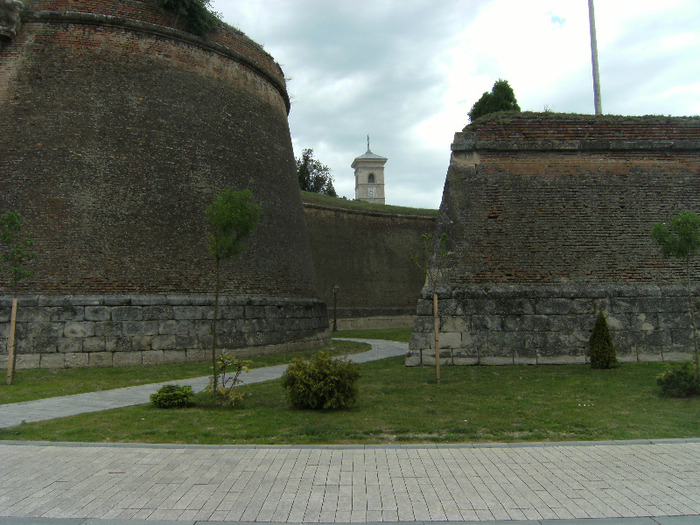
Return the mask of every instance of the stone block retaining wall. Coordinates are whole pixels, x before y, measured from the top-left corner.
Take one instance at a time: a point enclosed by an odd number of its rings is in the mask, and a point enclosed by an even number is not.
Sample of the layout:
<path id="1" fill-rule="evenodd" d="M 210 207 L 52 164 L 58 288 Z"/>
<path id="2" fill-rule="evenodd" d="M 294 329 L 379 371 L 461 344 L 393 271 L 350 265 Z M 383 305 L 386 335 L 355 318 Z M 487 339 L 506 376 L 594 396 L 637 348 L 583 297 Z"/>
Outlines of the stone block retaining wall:
<path id="1" fill-rule="evenodd" d="M 457 290 L 439 295 L 439 310 L 441 318 L 439 337 L 441 365 L 585 363 L 589 361 L 589 338 L 598 313 L 601 309 L 605 312 L 619 361 L 623 362 L 684 360 L 692 357 L 692 327 L 685 287 L 675 285 L 661 286 L 544 286 L 534 287 L 501 285 Z M 418 312 L 406 365 L 435 365 L 432 295 L 423 295 L 418 304 Z M 700 288 L 695 286 L 693 293 L 697 296 Z"/>
<path id="2" fill-rule="evenodd" d="M 17 368 L 65 368 L 95 366 L 112 366 L 200 361 L 208 359 L 211 342 L 211 327 L 214 311 L 214 298 L 210 295 L 82 295 L 64 296 L 21 296 L 18 303 L 16 336 Z M 246 355 L 288 351 L 322 345 L 329 342 L 325 304 L 317 300 L 290 300 L 262 297 L 227 297 L 221 298 L 217 340 L 219 348 L 233 350 L 239 355 Z M 0 366 L 7 367 L 7 346 L 11 305 L 11 297 L 0 297 Z"/>

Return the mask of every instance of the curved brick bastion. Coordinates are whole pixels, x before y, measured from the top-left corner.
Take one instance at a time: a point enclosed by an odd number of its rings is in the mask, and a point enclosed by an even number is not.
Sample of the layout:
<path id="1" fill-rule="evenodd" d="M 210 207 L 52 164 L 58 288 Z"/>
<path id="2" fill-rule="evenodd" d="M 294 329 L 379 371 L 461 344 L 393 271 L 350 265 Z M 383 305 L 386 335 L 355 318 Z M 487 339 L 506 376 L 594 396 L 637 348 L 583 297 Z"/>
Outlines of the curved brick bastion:
<path id="1" fill-rule="evenodd" d="M 0 211 L 15 210 L 21 213 L 35 242 L 34 276 L 23 284 L 18 319 L 18 366 L 104 365 L 201 358 L 209 343 L 214 288 L 213 263 L 206 250 L 205 208 L 223 187 L 250 188 L 261 208 L 260 222 L 241 259 L 225 265 L 223 276 L 224 307 L 221 340 L 224 347 L 257 351 L 282 351 L 329 340 L 326 304 L 315 298 L 315 276 L 287 121 L 289 102 L 281 69 L 261 47 L 226 24 L 204 39 L 185 32 L 177 19 L 146 0 L 32 0 L 12 29 L 0 30 Z M 0 347 L 5 355 L 10 292 L 3 282 L 0 310 Z M 17 20 L 18 2 L 2 0 L 3 20 Z"/>
<path id="2" fill-rule="evenodd" d="M 685 288 L 685 262 L 662 259 L 650 235 L 652 225 L 685 210 L 700 212 L 700 118 L 628 117 L 522 113 L 492 115 L 473 123 L 455 136 L 437 227 L 437 234 L 447 233 L 449 254 L 443 263 L 437 289 L 439 295 L 441 364 L 473 364 L 586 362 L 588 341 L 598 310 L 605 310 L 620 361 L 685 359 L 693 354 L 691 322 Z M 435 364 L 432 307 L 433 286 L 426 286 L 421 293 L 407 365 Z M 693 275 L 698 276 L 700 259 L 693 259 Z"/>

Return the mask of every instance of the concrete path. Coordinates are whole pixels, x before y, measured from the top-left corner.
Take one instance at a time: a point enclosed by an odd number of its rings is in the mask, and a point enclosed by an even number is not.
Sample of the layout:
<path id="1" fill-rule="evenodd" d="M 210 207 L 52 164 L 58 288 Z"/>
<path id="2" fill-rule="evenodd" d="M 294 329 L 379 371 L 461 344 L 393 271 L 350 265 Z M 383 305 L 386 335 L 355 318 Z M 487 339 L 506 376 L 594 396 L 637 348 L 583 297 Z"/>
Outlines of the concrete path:
<path id="1" fill-rule="evenodd" d="M 166 384 L 190 385 L 196 393 L 202 390 L 209 384 L 209 376 L 129 387 L 18 403 L 0 405 L 0 429 L 18 425 L 24 422 L 28 423 L 70 416 L 83 413 L 107 410 L 148 403 L 150 402 L 150 395 Z M 359 363 L 395 356 L 404 355 L 408 352 L 408 344 L 390 341 L 354 339 L 354 341 L 365 342 L 372 345 L 372 350 L 363 353 L 348 355 L 349 360 Z M 253 369 L 241 377 L 244 384 L 249 384 L 267 381 L 279 378 L 286 369 L 287 364 L 270 367 Z"/>
<path id="2" fill-rule="evenodd" d="M 681 440 L 597 443 L 546 443 L 503 445 L 335 446 L 210 446 L 0 442 L 0 525 L 56 524 L 83 525 L 234 523 L 384 523 L 475 522 L 557 524 L 700 525 L 700 439 Z M 141 387 L 126 401 L 114 392 L 130 393 L 133 389 L 66 397 L 50 409 L 39 410 L 42 402 L 25 403 L 24 421 L 60 417 L 51 409 L 77 413 L 145 403 L 158 386 Z M 364 361 L 406 353 L 406 344 L 372 341 L 374 353 L 353 355 L 353 360 Z M 274 367 L 245 378 L 250 383 L 279 377 L 285 367 Z M 6 410 L 1 417 L 4 425 L 17 416 Z M 190 383 L 196 388 L 206 385 L 205 378 Z M 104 394 L 105 401 L 92 401 Z"/>

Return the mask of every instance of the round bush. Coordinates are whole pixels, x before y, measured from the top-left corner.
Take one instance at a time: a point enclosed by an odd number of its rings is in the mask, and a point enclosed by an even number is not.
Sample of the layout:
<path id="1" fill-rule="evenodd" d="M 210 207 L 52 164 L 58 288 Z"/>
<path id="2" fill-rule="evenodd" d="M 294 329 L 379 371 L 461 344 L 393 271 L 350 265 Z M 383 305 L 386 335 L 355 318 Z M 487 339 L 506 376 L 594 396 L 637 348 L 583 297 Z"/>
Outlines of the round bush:
<path id="1" fill-rule="evenodd" d="M 150 396 L 151 402 L 159 408 L 179 408 L 189 406 L 193 403 L 194 394 L 190 386 L 184 386 L 169 384 L 162 387 L 155 393 Z"/>
<path id="2" fill-rule="evenodd" d="M 358 392 L 356 384 L 359 374 L 359 367 L 345 358 L 332 358 L 328 353 L 320 352 L 311 359 L 295 359 L 282 376 L 282 384 L 286 391 L 286 398 L 292 406 L 304 409 L 335 409 L 346 408 L 355 403 Z"/>
<path id="3" fill-rule="evenodd" d="M 695 367 L 690 363 L 685 363 L 681 366 L 668 369 L 657 377 L 657 383 L 661 390 L 661 395 L 669 397 L 688 397 L 700 394 L 700 388 L 695 371 Z"/>

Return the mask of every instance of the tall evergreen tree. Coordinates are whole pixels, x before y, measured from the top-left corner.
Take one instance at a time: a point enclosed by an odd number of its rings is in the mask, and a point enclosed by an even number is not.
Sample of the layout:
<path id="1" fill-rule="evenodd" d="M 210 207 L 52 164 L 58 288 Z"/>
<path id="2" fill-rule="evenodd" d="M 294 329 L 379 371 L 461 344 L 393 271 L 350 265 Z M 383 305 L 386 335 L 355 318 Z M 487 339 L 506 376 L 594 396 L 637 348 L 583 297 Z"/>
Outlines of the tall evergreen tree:
<path id="1" fill-rule="evenodd" d="M 601 369 L 606 369 L 611 368 L 617 365 L 617 359 L 611 334 L 603 311 L 601 310 L 596 320 L 589 340 L 590 352 L 590 362 L 592 368 Z"/>

